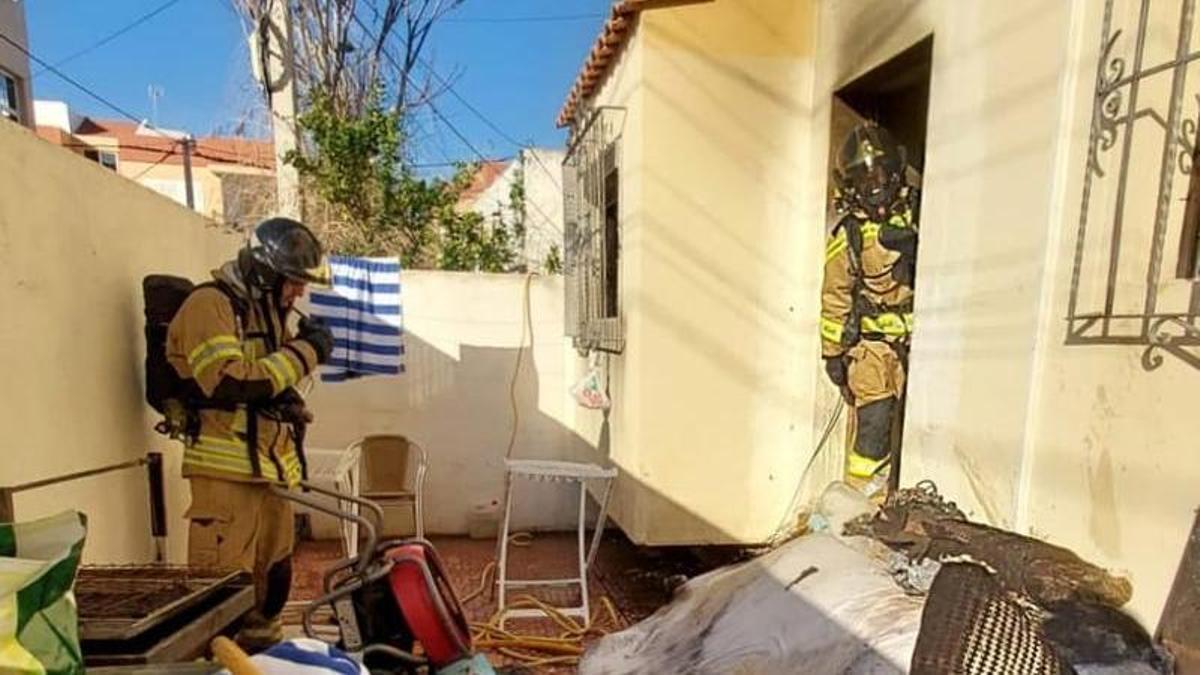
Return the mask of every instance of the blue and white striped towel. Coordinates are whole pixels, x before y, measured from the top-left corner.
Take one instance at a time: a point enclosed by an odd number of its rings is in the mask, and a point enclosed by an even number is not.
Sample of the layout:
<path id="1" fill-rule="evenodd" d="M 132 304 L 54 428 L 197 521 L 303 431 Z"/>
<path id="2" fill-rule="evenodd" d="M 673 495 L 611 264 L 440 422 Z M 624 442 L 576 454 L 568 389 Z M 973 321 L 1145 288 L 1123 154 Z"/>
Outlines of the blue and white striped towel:
<path id="1" fill-rule="evenodd" d="M 366 668 L 341 651 L 319 640 L 304 638 L 295 638 L 280 643 L 250 658 L 251 663 L 264 675 L 369 675 Z M 230 670 L 221 670 L 217 675 L 227 675 Z"/>
<path id="2" fill-rule="evenodd" d="M 322 368 L 321 379 L 325 382 L 338 382 L 366 375 L 395 375 L 404 372 L 403 317 L 400 298 L 400 263 L 398 258 L 366 258 L 331 256 L 329 260 L 333 281 L 331 289 L 312 289 L 309 299 L 311 314 L 324 320 L 335 337 L 334 350 L 328 363 Z"/>

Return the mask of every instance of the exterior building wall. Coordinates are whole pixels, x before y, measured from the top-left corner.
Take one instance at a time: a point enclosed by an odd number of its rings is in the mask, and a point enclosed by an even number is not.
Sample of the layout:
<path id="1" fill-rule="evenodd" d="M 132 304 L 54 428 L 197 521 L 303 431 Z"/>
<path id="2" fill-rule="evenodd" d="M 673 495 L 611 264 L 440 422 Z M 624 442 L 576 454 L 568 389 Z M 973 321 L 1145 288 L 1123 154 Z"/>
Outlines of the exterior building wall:
<path id="1" fill-rule="evenodd" d="M 29 59 L 24 53 L 8 44 L 0 41 L 0 71 L 16 80 L 17 91 L 19 123 L 30 128 L 34 127 L 34 117 L 31 73 Z M 0 32 L 17 42 L 28 47 L 29 43 L 26 22 L 24 4 L 21 0 L 0 3 Z"/>
<path id="2" fill-rule="evenodd" d="M 513 200 L 514 184 L 519 180 L 523 189 L 525 204 L 525 239 L 520 251 L 520 263 L 530 271 L 542 271 L 552 246 L 557 246 L 561 257 L 563 224 L 562 164 L 564 157 L 563 151 L 544 148 L 527 148 L 522 150 L 486 188 L 468 202 L 466 208 L 482 215 L 489 224 L 499 219 L 510 225 L 520 217 L 514 210 Z"/>
<path id="3" fill-rule="evenodd" d="M 624 353 L 606 358 L 615 405 L 607 420 L 605 456 L 622 470 L 614 511 L 618 523 L 640 544 L 762 542 L 775 531 L 795 490 L 804 463 L 796 455 L 807 439 L 815 380 L 808 368 L 817 350 L 816 331 L 805 332 L 816 305 L 800 303 L 805 281 L 816 283 L 820 276 L 796 259 L 819 258 L 823 235 L 796 226 L 801 215 L 811 83 L 815 6 L 814 2 L 718 2 L 643 11 L 635 33 L 593 105 L 624 107 L 620 142 L 620 308 L 625 330 Z"/>
<path id="4" fill-rule="evenodd" d="M 1196 282 L 1174 278 L 1189 178 L 1170 164 L 1176 186 L 1165 213 L 1160 269 L 1148 276 L 1163 159 L 1162 132 L 1149 116 L 1137 125 L 1126 174 L 1125 230 L 1114 239 L 1112 202 L 1119 176 L 1120 146 L 1097 157 L 1105 177 L 1093 180 L 1086 236 L 1079 227 L 1100 53 L 1103 3 L 1026 0 L 1006 3 L 906 2 L 883 7 L 877 2 L 823 4 L 817 102 L 827 108 L 833 89 L 932 32 L 934 48 L 914 337 L 907 407 L 903 483 L 931 479 L 974 518 L 1067 546 L 1092 562 L 1129 573 L 1135 589 L 1131 609 L 1151 626 L 1161 611 L 1193 520 L 1198 465 L 1186 451 L 1192 436 L 1187 409 L 1196 367 L 1170 354 L 1147 352 L 1145 341 L 1068 344 L 1066 322 L 1074 297 L 1089 309 L 1103 303 L 1106 273 L 1117 240 L 1113 313 L 1140 314 L 1149 284 L 1156 290 L 1160 311 L 1188 311 Z M 1144 61 L 1148 66 L 1172 60 L 1180 8 L 1163 5 L 1149 13 Z M 1138 3 L 1116 1 L 1112 26 L 1127 33 L 1114 52 L 1132 66 Z M 1140 104 L 1165 116 L 1170 72 L 1142 87 Z"/>
<path id="5" fill-rule="evenodd" d="M 1087 234 L 1079 232 L 1105 3 L 1022 0 L 998 4 L 927 0 L 766 5 L 746 0 L 643 11 L 623 55 L 590 105 L 626 106 L 622 152 L 621 300 L 626 342 L 623 354 L 598 357 L 615 403 L 607 416 L 578 410 L 576 427 L 623 471 L 614 514 L 624 530 L 639 543 L 761 542 L 841 474 L 843 418 L 802 477 L 841 401 L 823 377 L 816 337 L 831 150 L 836 91 L 932 34 L 933 40 L 914 333 L 904 443 L 903 484 L 930 479 L 974 518 L 1064 545 L 1101 565 L 1129 573 L 1136 589 L 1131 610 L 1151 624 L 1164 604 L 1196 507 L 1188 407 L 1196 371 L 1184 340 L 1171 351 L 1150 349 L 1147 334 L 1110 342 L 1068 340 L 1066 320 L 1074 306 L 1103 305 L 1108 267 L 1113 264 L 1112 312 L 1134 317 L 1103 322 L 1137 328 L 1149 288 L 1161 311 L 1195 316 L 1196 282 L 1175 277 L 1189 179 L 1161 147 L 1172 73 L 1145 81 L 1140 102 L 1158 113 L 1140 118 L 1125 170 L 1124 231 L 1113 232 L 1119 148 L 1098 155 L 1104 177 L 1092 180 Z M 1179 8 L 1165 3 L 1149 12 L 1144 57 L 1147 67 L 1170 61 L 1177 47 Z M 1111 30 L 1124 30 L 1113 55 L 1132 67 L 1139 2 L 1114 1 Z M 1186 151 L 1193 106 L 1184 97 L 1179 152 Z M 1159 201 L 1164 156 L 1174 172 L 1174 193 Z M 1155 208 L 1165 203 L 1161 229 L 1155 229 Z"/>

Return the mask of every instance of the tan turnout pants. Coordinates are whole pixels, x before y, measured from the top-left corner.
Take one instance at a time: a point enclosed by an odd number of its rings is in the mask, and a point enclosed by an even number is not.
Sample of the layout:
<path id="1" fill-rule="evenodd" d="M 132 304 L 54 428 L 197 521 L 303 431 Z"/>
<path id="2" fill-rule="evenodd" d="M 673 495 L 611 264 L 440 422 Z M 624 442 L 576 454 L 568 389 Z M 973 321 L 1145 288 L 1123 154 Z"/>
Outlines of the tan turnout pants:
<path id="1" fill-rule="evenodd" d="M 194 476 L 189 478 L 193 499 L 185 517 L 189 518 L 188 561 L 191 566 L 245 571 L 253 575 L 258 607 L 262 608 L 267 590 L 267 574 L 271 567 L 291 556 L 294 543 L 294 526 L 292 504 L 269 490 L 266 483 L 253 483 Z"/>

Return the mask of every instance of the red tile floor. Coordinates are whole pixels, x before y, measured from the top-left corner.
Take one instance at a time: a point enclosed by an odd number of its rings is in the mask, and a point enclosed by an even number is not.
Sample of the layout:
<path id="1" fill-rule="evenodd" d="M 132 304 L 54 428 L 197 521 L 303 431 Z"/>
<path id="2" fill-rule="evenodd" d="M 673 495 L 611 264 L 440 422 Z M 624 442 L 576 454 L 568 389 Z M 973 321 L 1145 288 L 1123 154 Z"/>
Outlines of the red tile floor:
<path id="1" fill-rule="evenodd" d="M 636 547 L 616 531 L 609 531 L 603 540 L 591 578 L 589 588 L 593 608 L 600 606 L 600 597 L 610 599 L 617 613 L 617 625 L 606 619 L 599 624 L 607 631 L 618 630 L 647 617 L 670 600 L 673 588 L 685 579 L 707 570 L 726 560 L 723 556 L 697 556 L 685 549 L 650 549 Z M 496 613 L 496 603 L 491 591 L 476 595 L 484 569 L 495 558 L 495 540 L 473 540 L 463 537 L 432 537 L 459 598 L 477 595 L 464 606 L 470 622 L 486 623 Z M 528 546 L 510 546 L 510 578 L 559 578 L 573 576 L 577 570 L 577 545 L 573 533 L 537 534 Z M 298 614 L 294 608 L 303 602 L 320 596 L 323 571 L 342 556 L 340 541 L 308 541 L 297 546 L 290 610 L 285 616 L 285 622 L 294 625 L 289 632 L 295 634 Z M 533 636 L 555 636 L 561 631 L 551 620 L 510 620 L 506 627 L 510 632 Z M 540 592 L 538 597 L 551 604 L 578 604 L 578 591 L 560 590 Z M 573 668 L 541 667 L 535 672 L 573 672 Z M 488 654 L 494 663 L 512 666 L 512 661 L 495 654 Z"/>

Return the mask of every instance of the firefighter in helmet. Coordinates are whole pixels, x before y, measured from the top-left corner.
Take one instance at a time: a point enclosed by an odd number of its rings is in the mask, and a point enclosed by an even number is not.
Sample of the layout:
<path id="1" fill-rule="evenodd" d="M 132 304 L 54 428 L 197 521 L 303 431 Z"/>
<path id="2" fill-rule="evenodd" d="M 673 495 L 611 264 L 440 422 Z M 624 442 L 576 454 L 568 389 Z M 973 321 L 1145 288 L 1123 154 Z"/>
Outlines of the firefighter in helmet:
<path id="1" fill-rule="evenodd" d="M 257 605 L 244 622 L 238 641 L 249 650 L 262 649 L 282 638 L 279 616 L 290 590 L 294 523 L 290 503 L 269 489 L 273 485 L 295 487 L 303 476 L 302 432 L 311 418 L 294 387 L 330 357 L 334 340 L 327 326 L 303 318 L 294 333 L 287 318 L 309 283 L 328 283 L 328 273 L 321 245 L 314 234 L 300 222 L 285 218 L 270 218 L 255 227 L 256 242 L 243 248 L 237 257 L 213 272 L 214 282 L 201 285 L 188 296 L 167 328 L 166 357 L 182 379 L 195 381 L 205 400 L 191 412 L 195 432 L 188 435 L 183 461 L 183 474 L 190 484 L 188 555 L 191 566 L 241 570 L 253 574 Z"/>
<path id="2" fill-rule="evenodd" d="M 916 218 L 917 190 L 906 179 L 909 170 L 903 150 L 885 129 L 870 121 L 854 127 L 844 142 L 837 159 L 835 205 L 839 218 L 826 243 L 821 319 L 822 353 L 828 378 L 838 387 L 855 414 L 846 470 L 853 483 L 885 476 L 891 453 L 893 424 L 898 421 L 906 378 L 908 348 L 912 326 L 912 304 L 918 231 Z"/>

